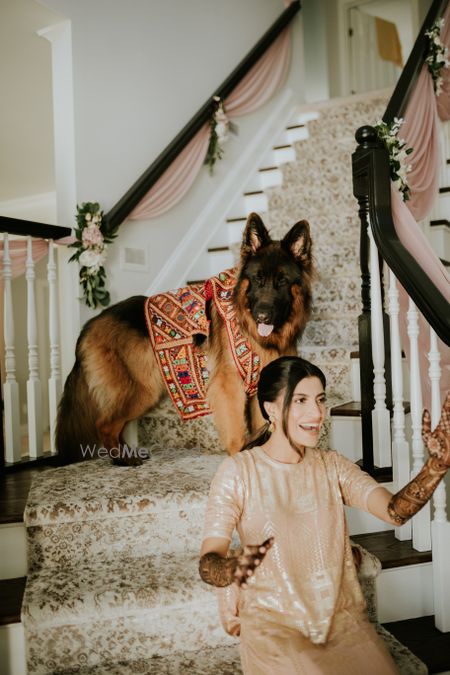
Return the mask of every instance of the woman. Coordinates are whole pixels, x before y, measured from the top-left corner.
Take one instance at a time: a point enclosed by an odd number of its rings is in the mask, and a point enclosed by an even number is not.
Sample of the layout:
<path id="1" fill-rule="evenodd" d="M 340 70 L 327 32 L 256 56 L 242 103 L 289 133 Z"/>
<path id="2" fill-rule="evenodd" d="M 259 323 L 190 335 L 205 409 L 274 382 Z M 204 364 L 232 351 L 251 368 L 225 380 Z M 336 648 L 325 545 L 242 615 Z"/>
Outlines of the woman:
<path id="1" fill-rule="evenodd" d="M 234 624 L 228 631 L 240 635 L 241 658 L 244 675 L 292 675 L 302 673 L 309 675 L 389 675 L 399 672 L 369 620 L 352 557 L 343 504 L 364 509 L 392 525 L 403 524 L 425 504 L 450 465 L 450 399 L 448 395 L 438 428 L 431 434 L 429 413 L 424 413 L 423 436 L 431 455 L 419 475 L 394 496 L 352 462 L 335 452 L 315 449 L 325 416 L 325 377 L 319 368 L 299 357 L 281 357 L 262 369 L 258 390 L 259 407 L 267 422 L 257 437 L 246 445 L 244 451 L 224 460 L 211 485 L 199 570 L 203 581 L 218 587 L 227 587 L 228 594 L 235 599 Z M 236 526 L 243 546 L 243 554 L 227 556 L 232 533 Z"/>

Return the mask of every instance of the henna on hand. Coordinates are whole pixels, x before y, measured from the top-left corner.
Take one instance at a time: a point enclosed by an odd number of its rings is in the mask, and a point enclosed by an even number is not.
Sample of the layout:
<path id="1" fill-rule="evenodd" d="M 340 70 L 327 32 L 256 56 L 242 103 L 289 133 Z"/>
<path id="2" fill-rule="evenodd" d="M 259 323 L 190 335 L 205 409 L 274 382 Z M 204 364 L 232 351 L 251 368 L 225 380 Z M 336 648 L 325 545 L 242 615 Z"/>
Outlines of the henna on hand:
<path id="1" fill-rule="evenodd" d="M 199 565 L 199 570 L 200 576 L 204 582 L 217 587 L 224 587 L 230 585 L 234 580 L 235 571 L 238 563 L 238 557 L 225 558 L 215 552 L 210 552 L 205 554 L 200 558 Z"/>
<path id="2" fill-rule="evenodd" d="M 448 467 L 450 467 L 450 390 L 447 394 L 441 413 L 440 419 L 434 431 L 431 431 L 431 417 L 428 410 L 424 410 L 422 421 L 422 439 L 429 452 L 430 456 L 434 457 L 439 460 Z"/>
<path id="3" fill-rule="evenodd" d="M 392 497 L 388 505 L 388 512 L 393 521 L 399 525 L 403 525 L 421 509 L 429 500 L 440 482 L 446 473 L 448 467 L 439 460 L 431 456 L 425 464 L 417 476 L 409 483 Z"/>
<path id="4" fill-rule="evenodd" d="M 434 431 L 431 431 L 431 418 L 428 410 L 424 411 L 422 422 L 422 438 L 429 451 L 430 456 L 418 475 L 397 493 L 393 495 L 388 505 L 388 512 L 392 520 L 399 525 L 403 525 L 423 507 L 429 500 L 450 466 L 450 391 L 443 406 L 440 420 Z"/>
<path id="5" fill-rule="evenodd" d="M 226 558 L 215 552 L 210 552 L 203 555 L 200 560 L 199 565 L 199 572 L 203 581 L 211 585 L 218 587 L 224 587 L 229 585 L 234 582 L 243 588 L 246 588 L 246 582 L 253 573 L 256 567 L 260 565 L 270 547 L 273 545 L 273 538 L 270 538 L 261 545 L 247 545 L 239 556 L 234 556 Z"/>
<path id="6" fill-rule="evenodd" d="M 235 573 L 235 582 L 244 589 L 247 587 L 247 581 L 253 574 L 255 570 L 262 562 L 267 552 L 273 544 L 274 539 L 272 536 L 260 545 L 246 545 L 242 553 L 238 558 Z"/>

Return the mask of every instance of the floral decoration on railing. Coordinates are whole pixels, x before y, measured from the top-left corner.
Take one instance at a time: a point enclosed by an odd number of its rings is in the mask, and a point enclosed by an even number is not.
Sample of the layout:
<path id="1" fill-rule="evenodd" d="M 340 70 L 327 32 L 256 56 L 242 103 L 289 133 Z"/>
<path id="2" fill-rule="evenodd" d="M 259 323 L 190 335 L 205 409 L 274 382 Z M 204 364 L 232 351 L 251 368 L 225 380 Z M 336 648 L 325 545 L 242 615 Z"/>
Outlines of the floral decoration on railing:
<path id="1" fill-rule="evenodd" d="M 392 123 L 387 124 L 381 120 L 377 121 L 375 127 L 378 137 L 383 143 L 389 155 L 390 175 L 392 180 L 402 196 L 403 201 L 407 201 L 410 197 L 411 192 L 407 179 L 407 173 L 411 170 L 412 166 L 406 163 L 407 156 L 413 152 L 413 148 L 406 148 L 406 141 L 397 137 L 400 128 L 404 120 L 395 117 Z"/>
<path id="2" fill-rule="evenodd" d="M 106 307 L 110 301 L 110 295 L 106 288 L 106 272 L 104 266 L 106 255 L 107 244 L 111 243 L 117 235 L 118 226 L 110 229 L 103 219 L 103 214 L 98 203 L 84 202 L 81 206 L 77 206 L 77 226 L 75 230 L 76 243 L 69 245 L 77 249 L 69 261 L 79 261 L 80 267 L 79 276 L 86 304 L 93 309 L 99 306 Z"/>
<path id="3" fill-rule="evenodd" d="M 434 91 L 438 97 L 442 91 L 443 79 L 441 73 L 443 68 L 448 68 L 450 65 L 448 58 L 448 48 L 442 42 L 440 37 L 442 29 L 444 25 L 444 19 L 442 18 L 437 20 L 429 30 L 425 34 L 429 39 L 428 55 L 425 60 L 433 80 Z"/>
<path id="4" fill-rule="evenodd" d="M 230 132 L 237 135 L 237 126 L 227 116 L 225 110 L 223 101 L 217 96 L 213 96 L 215 108 L 209 122 L 210 130 L 210 138 L 207 152 L 204 163 L 208 166 L 210 175 L 213 174 L 215 163 L 223 157 L 224 151 L 223 145 L 227 142 Z"/>

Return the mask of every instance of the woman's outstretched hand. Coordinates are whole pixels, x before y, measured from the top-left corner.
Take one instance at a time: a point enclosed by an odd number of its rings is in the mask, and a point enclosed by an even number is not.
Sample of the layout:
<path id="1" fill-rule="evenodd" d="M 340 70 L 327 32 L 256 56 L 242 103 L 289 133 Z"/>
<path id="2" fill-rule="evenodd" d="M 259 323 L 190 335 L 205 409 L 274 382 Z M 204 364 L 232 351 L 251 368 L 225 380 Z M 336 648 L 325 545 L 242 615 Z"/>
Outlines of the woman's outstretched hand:
<path id="1" fill-rule="evenodd" d="M 428 410 L 424 410 L 422 421 L 422 438 L 424 443 L 428 449 L 430 456 L 435 458 L 447 467 L 450 467 L 450 391 L 449 391 L 443 406 L 439 422 L 433 432 L 431 429 L 431 417 Z"/>
<path id="2" fill-rule="evenodd" d="M 260 545 L 246 545 L 237 560 L 237 564 L 234 575 L 234 580 L 241 588 L 245 589 L 247 585 L 247 580 L 253 575 L 254 571 L 262 562 L 267 552 L 272 547 L 274 540 L 273 536 L 265 541 Z"/>

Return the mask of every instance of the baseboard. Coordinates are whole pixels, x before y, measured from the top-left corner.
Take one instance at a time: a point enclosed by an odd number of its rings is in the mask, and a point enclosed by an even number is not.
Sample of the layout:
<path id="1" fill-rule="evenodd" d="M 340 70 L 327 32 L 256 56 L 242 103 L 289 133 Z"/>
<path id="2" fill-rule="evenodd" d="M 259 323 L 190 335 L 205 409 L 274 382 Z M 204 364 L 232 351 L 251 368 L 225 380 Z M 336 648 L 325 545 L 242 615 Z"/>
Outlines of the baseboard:
<path id="1" fill-rule="evenodd" d="M 25 641 L 24 629 L 21 623 L 9 624 L 0 627 L 0 672 L 4 675 L 27 675 Z"/>
<path id="2" fill-rule="evenodd" d="M 27 575 L 27 558 L 26 535 L 26 529 L 22 521 L 18 523 L 9 523 L 0 525 L 0 550 L 4 552 L 8 551 L 7 555 L 0 556 L 0 579 L 10 579 L 25 576 Z"/>

